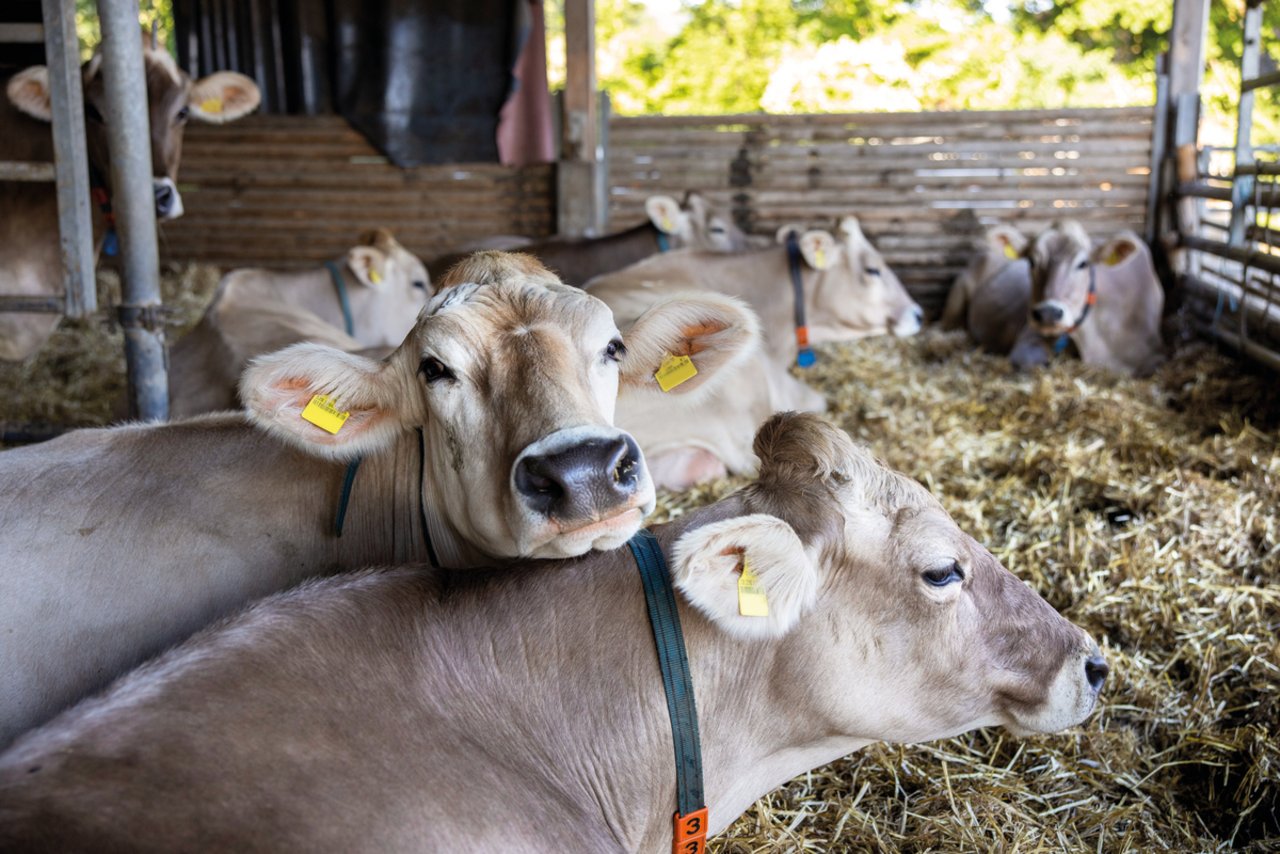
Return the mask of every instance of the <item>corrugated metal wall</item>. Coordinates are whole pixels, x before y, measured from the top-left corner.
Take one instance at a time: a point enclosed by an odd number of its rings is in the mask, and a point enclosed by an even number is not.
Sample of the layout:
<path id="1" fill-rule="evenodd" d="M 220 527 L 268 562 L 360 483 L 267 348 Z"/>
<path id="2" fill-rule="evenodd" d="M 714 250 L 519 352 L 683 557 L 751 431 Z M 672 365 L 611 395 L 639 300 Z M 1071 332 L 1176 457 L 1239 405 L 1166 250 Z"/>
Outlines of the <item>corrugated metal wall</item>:
<path id="1" fill-rule="evenodd" d="M 830 227 L 836 217 L 852 213 L 926 310 L 937 311 L 954 276 L 968 262 L 974 237 L 987 225 L 1007 221 L 1030 233 L 1061 217 L 1078 217 L 1092 234 L 1103 235 L 1127 228 L 1143 232 L 1150 171 L 1153 110 L 1146 108 L 830 115 L 613 118 L 609 130 L 611 229 L 625 227 L 643 219 L 643 199 L 654 193 L 676 194 L 692 187 L 733 212 L 739 224 L 751 232 L 772 234 L 785 222 Z"/>
<path id="2" fill-rule="evenodd" d="M 389 227 L 406 246 L 426 258 L 444 253 L 466 240 L 498 234 L 547 235 L 555 226 L 553 166 L 545 165 L 517 168 L 488 163 L 443 165 L 401 169 L 391 165 L 340 117 L 253 116 L 223 127 L 193 124 L 187 131 L 179 182 L 187 214 L 162 228 L 161 250 L 167 260 L 204 262 L 222 266 L 310 266 L 344 252 L 363 229 Z"/>

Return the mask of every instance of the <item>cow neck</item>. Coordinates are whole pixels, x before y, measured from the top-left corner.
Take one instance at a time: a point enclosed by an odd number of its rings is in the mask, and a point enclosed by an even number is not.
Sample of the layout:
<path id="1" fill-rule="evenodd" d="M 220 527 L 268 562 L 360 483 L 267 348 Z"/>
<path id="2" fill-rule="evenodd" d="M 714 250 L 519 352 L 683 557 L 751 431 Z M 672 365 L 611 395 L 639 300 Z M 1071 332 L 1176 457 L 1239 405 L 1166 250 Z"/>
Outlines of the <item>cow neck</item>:
<path id="1" fill-rule="evenodd" d="M 105 226 L 105 235 L 102 250 L 108 257 L 115 257 L 119 251 L 119 245 L 116 227 L 116 219 L 105 180 L 101 171 L 90 162 L 89 166 L 91 197 L 98 208 L 103 218 Z"/>
<path id="2" fill-rule="evenodd" d="M 1066 350 L 1071 340 L 1071 336 L 1077 333 L 1081 328 L 1097 301 L 1096 274 L 1096 265 L 1090 262 L 1089 269 L 1089 287 L 1084 307 L 1081 313 L 1072 326 L 1058 337 L 1053 346 L 1053 351 L 1056 356 Z"/>

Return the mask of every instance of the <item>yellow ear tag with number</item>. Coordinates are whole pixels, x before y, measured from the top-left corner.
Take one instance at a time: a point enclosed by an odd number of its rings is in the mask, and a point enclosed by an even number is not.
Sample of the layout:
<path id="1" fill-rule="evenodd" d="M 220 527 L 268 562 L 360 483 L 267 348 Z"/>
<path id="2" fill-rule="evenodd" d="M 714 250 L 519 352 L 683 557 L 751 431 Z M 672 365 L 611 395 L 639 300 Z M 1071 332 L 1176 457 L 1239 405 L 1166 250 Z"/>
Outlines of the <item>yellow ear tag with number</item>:
<path id="1" fill-rule="evenodd" d="M 223 111 L 223 100 L 219 97 L 214 97 L 202 101 L 199 106 L 201 112 L 208 114 L 221 114 Z"/>
<path id="2" fill-rule="evenodd" d="M 338 411 L 334 398 L 324 395 L 314 395 L 300 415 L 303 419 L 331 434 L 337 434 L 350 416 L 350 411 Z"/>
<path id="3" fill-rule="evenodd" d="M 668 392 L 697 375 L 697 370 L 691 358 L 683 355 L 678 357 L 667 354 L 659 368 L 654 375 L 662 391 Z"/>
<path id="4" fill-rule="evenodd" d="M 1018 252 L 1011 244 L 1005 243 L 1004 246 L 1004 253 L 1007 258 L 1012 260 L 1018 258 Z"/>
<path id="5" fill-rule="evenodd" d="M 382 281 L 382 276 L 376 269 L 370 268 L 368 275 L 371 282 L 376 285 Z"/>
<path id="6" fill-rule="evenodd" d="M 760 580 L 750 567 L 747 557 L 743 556 L 742 570 L 737 582 L 739 611 L 742 616 L 753 617 L 768 617 L 768 604 L 765 590 Z"/>
<path id="7" fill-rule="evenodd" d="M 663 217 L 661 223 L 661 230 L 668 234 L 672 234 L 675 229 L 672 219 L 668 217 Z"/>

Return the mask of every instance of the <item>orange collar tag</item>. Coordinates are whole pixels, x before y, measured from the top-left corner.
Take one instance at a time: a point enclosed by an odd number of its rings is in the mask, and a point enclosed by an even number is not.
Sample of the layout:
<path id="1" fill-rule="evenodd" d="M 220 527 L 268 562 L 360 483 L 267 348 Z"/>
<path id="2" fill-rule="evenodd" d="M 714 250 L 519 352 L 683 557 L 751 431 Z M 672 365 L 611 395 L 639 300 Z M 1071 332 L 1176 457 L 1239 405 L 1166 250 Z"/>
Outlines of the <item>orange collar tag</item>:
<path id="1" fill-rule="evenodd" d="M 679 812 L 675 813 L 673 819 L 674 829 L 672 854 L 705 854 L 706 846 L 708 811 L 705 806 L 685 816 L 681 816 Z"/>

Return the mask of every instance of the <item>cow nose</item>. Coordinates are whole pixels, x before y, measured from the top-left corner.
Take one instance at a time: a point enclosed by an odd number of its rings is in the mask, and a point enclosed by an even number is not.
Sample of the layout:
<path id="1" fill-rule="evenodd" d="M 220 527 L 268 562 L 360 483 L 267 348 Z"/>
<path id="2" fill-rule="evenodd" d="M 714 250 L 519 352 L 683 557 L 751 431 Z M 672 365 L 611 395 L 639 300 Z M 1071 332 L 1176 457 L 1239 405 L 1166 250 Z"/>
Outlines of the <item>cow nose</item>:
<path id="1" fill-rule="evenodd" d="M 514 476 L 516 488 L 530 507 L 541 514 L 563 521 L 571 521 L 594 517 L 602 510 L 612 509 L 635 493 L 639 485 L 641 466 L 639 448 L 630 436 L 622 435 L 610 438 L 592 438 L 550 454 L 525 457 L 518 462 Z"/>
<path id="2" fill-rule="evenodd" d="M 159 217 L 167 217 L 172 209 L 175 195 L 174 190 L 170 185 L 161 183 L 154 187 L 156 212 Z"/>
<path id="3" fill-rule="evenodd" d="M 1039 324 L 1046 325 L 1059 322 L 1063 316 L 1063 312 L 1060 307 L 1052 304 L 1043 304 L 1035 307 L 1032 311 L 1032 317 Z"/>
<path id="4" fill-rule="evenodd" d="M 1101 689 L 1110 669 L 1106 661 L 1099 655 L 1094 654 L 1085 661 L 1085 673 L 1088 683 L 1095 692 L 1099 692 Z"/>

